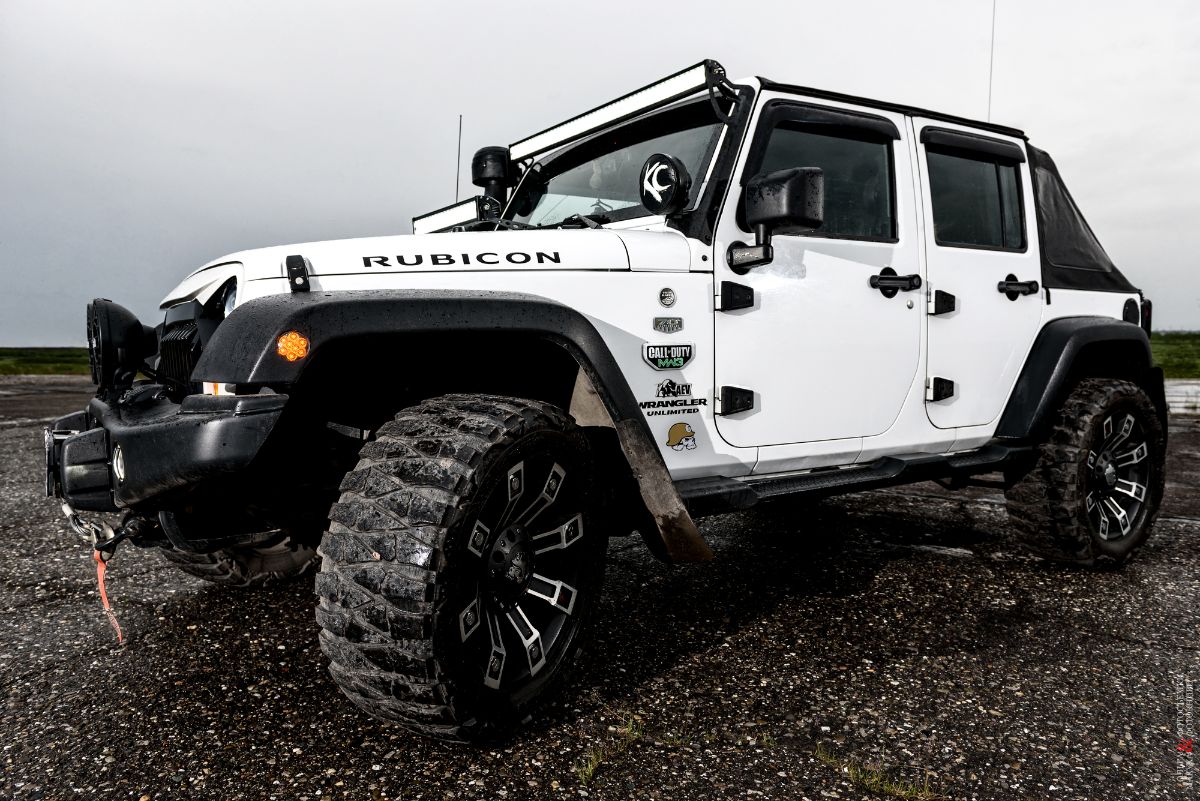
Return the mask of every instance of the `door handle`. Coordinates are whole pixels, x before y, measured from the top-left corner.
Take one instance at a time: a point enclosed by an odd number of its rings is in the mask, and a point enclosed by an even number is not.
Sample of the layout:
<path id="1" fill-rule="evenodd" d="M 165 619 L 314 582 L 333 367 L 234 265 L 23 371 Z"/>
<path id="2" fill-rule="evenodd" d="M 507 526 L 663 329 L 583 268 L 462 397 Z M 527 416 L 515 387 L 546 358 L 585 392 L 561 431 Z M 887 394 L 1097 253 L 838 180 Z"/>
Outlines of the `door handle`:
<path id="1" fill-rule="evenodd" d="M 1009 300 L 1017 300 L 1020 296 L 1027 295 L 1032 295 L 1038 293 L 1041 288 L 1037 280 L 1023 281 L 1018 281 L 1015 275 L 1009 274 L 1005 280 L 999 282 L 997 286 L 998 291 L 1006 295 Z"/>
<path id="2" fill-rule="evenodd" d="M 922 286 L 922 280 L 919 274 L 897 275 L 891 267 L 884 267 L 879 274 L 870 276 L 869 281 L 869 286 L 874 289 L 878 289 L 886 298 L 894 297 L 899 291 L 912 291 L 918 289 Z"/>

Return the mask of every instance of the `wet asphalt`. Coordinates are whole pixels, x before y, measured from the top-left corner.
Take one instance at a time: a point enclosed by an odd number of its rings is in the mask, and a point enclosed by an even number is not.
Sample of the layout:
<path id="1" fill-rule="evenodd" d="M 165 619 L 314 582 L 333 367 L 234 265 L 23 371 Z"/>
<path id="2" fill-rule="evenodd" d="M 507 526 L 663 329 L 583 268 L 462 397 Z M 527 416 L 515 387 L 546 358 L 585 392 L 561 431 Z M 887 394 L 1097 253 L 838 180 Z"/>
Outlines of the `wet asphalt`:
<path id="1" fill-rule="evenodd" d="M 670 568 L 654 561 L 637 541 L 613 540 L 602 607 L 584 662 L 560 702 L 510 742 L 492 747 L 444 745 L 369 719 L 343 698 L 327 675 L 317 641 L 309 581 L 255 592 L 221 590 L 177 572 L 153 552 L 123 547 L 109 567 L 109 591 L 128 642 L 118 648 L 96 597 L 94 565 L 43 491 L 40 419 L 80 407 L 88 385 L 71 379 L 0 380 L 0 685 L 5 699 L 0 728 L 0 799 L 566 799 L 846 799 L 912 797 L 959 799 L 1200 799 L 1200 757 L 1187 752 L 1186 692 L 1200 681 L 1197 627 L 1200 592 L 1200 417 L 1172 418 L 1168 498 L 1153 539 L 1122 571 L 1096 574 L 1050 566 L 1013 548 L 999 496 L 980 489 L 956 496 L 926 485 L 708 519 L 701 528 L 718 553 L 713 563 Z"/>

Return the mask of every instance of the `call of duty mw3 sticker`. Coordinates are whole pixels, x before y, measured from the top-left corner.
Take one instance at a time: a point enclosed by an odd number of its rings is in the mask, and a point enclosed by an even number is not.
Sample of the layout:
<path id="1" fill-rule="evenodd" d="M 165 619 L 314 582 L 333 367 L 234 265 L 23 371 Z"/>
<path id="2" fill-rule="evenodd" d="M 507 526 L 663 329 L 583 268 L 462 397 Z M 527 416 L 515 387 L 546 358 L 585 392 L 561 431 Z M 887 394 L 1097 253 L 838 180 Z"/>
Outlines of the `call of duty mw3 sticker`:
<path id="1" fill-rule="evenodd" d="M 676 451 L 693 450 L 697 447 L 695 430 L 688 423 L 682 422 L 676 422 L 670 426 L 667 436 L 666 445 Z"/>
<path id="2" fill-rule="evenodd" d="M 660 290 L 659 301 L 662 306 L 667 308 L 672 307 L 676 303 L 677 297 L 675 291 L 668 287 Z"/>
<path id="3" fill-rule="evenodd" d="M 683 329 L 683 320 L 679 317 L 655 317 L 653 320 L 653 329 L 661 333 L 668 334 L 677 333 Z"/>
<path id="4" fill-rule="evenodd" d="M 656 370 L 669 370 L 682 368 L 691 361 L 694 351 L 694 345 L 688 344 L 643 344 L 643 359 Z"/>

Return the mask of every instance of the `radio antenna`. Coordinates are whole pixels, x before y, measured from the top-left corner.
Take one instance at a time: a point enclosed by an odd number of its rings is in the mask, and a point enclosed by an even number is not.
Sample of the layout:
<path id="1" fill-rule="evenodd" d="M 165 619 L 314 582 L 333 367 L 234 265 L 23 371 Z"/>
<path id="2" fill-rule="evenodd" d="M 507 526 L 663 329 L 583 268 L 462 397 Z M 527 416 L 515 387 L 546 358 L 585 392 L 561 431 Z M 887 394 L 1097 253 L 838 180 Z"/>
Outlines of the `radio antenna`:
<path id="1" fill-rule="evenodd" d="M 987 120 L 990 124 L 991 118 L 992 98 L 994 55 L 996 10 L 997 0 L 992 0 L 992 12 L 989 57 L 988 82 Z"/>
<path id="2" fill-rule="evenodd" d="M 456 161 L 456 176 L 455 203 L 457 204 L 459 200 L 461 173 L 461 156 L 462 134 L 462 125 L 463 115 L 459 113 L 458 122 L 458 139 Z"/>

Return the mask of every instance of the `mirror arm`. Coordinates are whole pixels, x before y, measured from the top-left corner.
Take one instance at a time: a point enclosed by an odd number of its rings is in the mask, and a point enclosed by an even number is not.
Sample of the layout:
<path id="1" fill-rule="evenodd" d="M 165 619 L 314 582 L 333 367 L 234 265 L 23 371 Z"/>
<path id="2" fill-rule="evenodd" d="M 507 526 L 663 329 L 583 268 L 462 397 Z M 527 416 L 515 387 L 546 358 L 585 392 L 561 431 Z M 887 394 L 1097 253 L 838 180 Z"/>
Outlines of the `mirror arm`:
<path id="1" fill-rule="evenodd" d="M 769 226 L 764 223 L 754 225 L 755 239 L 755 244 L 751 246 L 739 241 L 732 243 L 727 252 L 727 262 L 731 270 L 737 274 L 742 275 L 748 273 L 751 268 L 769 263 L 773 260 L 773 248 L 771 244 L 771 231 Z"/>

